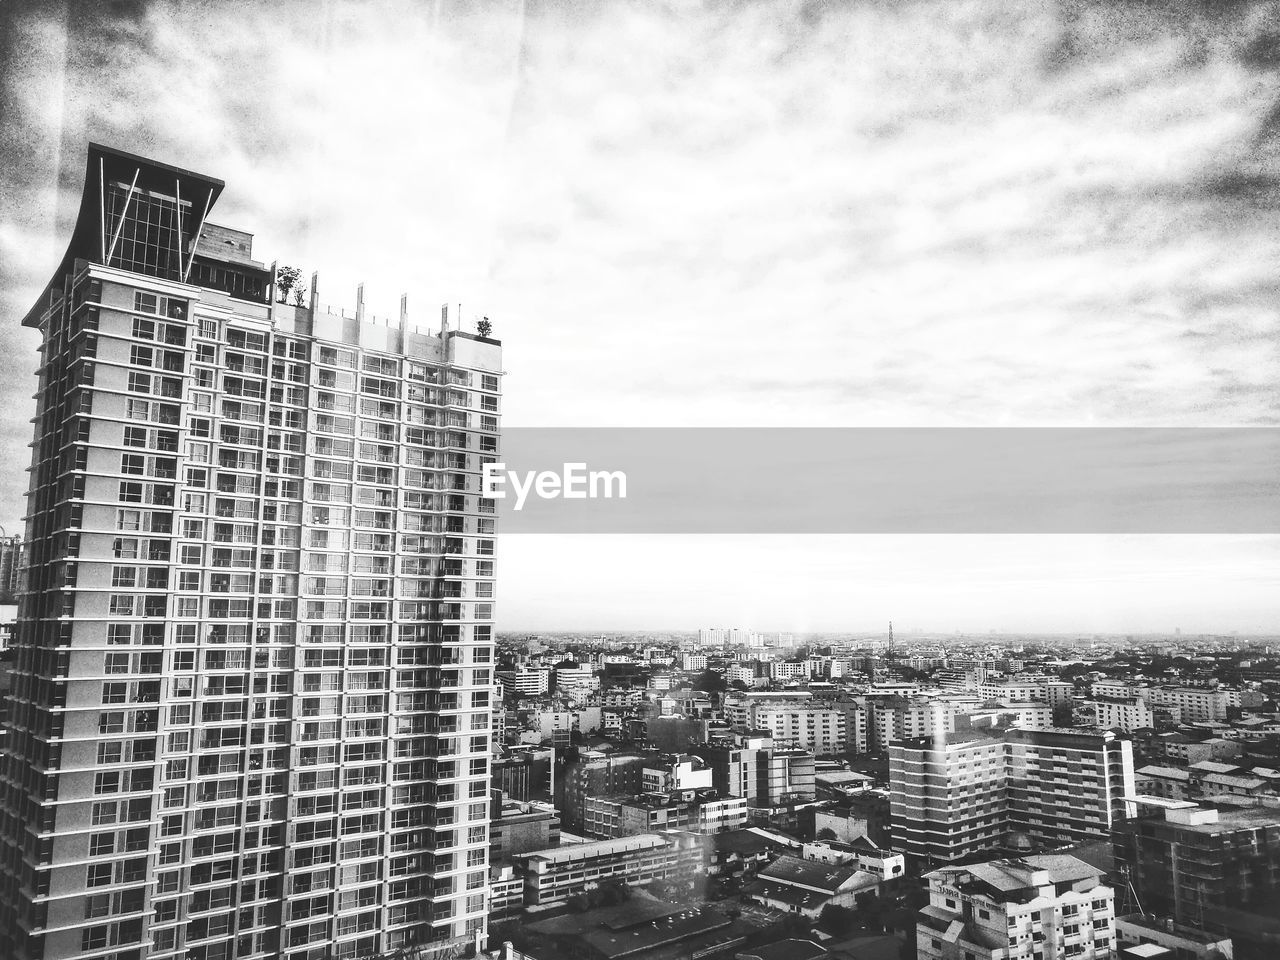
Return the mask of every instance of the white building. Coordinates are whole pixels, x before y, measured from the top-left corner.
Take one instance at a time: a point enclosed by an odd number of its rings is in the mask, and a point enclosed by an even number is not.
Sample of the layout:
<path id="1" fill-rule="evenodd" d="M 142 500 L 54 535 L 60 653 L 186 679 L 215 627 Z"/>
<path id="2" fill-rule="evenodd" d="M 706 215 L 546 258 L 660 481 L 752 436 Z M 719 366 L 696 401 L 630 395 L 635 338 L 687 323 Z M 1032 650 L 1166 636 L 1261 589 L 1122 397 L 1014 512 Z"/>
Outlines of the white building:
<path id="1" fill-rule="evenodd" d="M 529 696 L 539 696 L 549 692 L 551 684 L 551 669 L 547 667 L 538 667 L 520 666 L 515 672 L 510 685 L 512 690 L 522 695 Z"/>
<path id="2" fill-rule="evenodd" d="M 917 957 L 921 960 L 1011 960 L 1048 956 L 1085 960 L 1104 960 L 1113 954 L 1115 938 L 1114 892 L 1102 882 L 1102 872 L 1073 856 L 1052 854 L 941 869 L 928 873 L 930 903 L 917 916 Z"/>
<path id="3" fill-rule="evenodd" d="M 708 669 L 708 659 L 706 655 L 690 653 L 683 653 L 681 657 L 682 669 L 686 671 L 695 672 L 700 672 Z"/>
<path id="4" fill-rule="evenodd" d="M 1139 697 L 1118 699 L 1100 698 L 1095 701 L 1096 725 L 1103 729 L 1119 729 L 1129 732 L 1144 728 L 1154 728 L 1155 718 L 1147 701 Z"/>
<path id="5" fill-rule="evenodd" d="M 645 766 L 642 772 L 642 783 L 645 793 L 666 793 L 679 790 L 712 788 L 713 770 L 699 759 L 680 755 L 659 766 Z"/>
<path id="6" fill-rule="evenodd" d="M 770 675 L 772 679 L 781 680 L 791 679 L 806 680 L 811 676 L 811 666 L 808 660 L 795 661 L 783 660 L 770 661 Z"/>
<path id="7" fill-rule="evenodd" d="M 594 669 L 588 664 L 574 664 L 554 667 L 554 680 L 557 693 L 577 699 L 585 699 L 593 691 L 599 688 L 599 679 Z"/>

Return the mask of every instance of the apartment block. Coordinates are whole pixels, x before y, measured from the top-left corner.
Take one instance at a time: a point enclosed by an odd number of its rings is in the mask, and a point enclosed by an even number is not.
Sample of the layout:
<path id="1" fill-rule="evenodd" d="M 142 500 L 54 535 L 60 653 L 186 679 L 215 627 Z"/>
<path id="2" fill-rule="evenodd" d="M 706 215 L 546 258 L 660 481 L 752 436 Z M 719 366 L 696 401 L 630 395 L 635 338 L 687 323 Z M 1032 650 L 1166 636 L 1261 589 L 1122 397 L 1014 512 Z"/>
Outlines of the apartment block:
<path id="1" fill-rule="evenodd" d="M 555 667 L 553 673 L 556 692 L 582 702 L 594 691 L 599 689 L 600 682 L 594 668 L 588 664 L 563 664 Z"/>
<path id="2" fill-rule="evenodd" d="M 0 770 L 0 955 L 13 960 L 250 960 L 354 957 L 406 949 L 453 951 L 485 934 L 493 649 L 494 503 L 480 496 L 481 465 L 497 455 L 502 363 L 499 343 L 450 329 L 447 315 L 437 330 L 371 322 L 358 295 L 354 316 L 320 307 L 313 278 L 309 307 L 278 303 L 277 273 L 254 258 L 252 235 L 207 221 L 224 184 L 214 178 L 91 144 L 80 212 L 65 258 L 23 324 L 41 333 L 38 398 L 26 524 L 28 578 L 15 633 L 12 708 Z"/>
<path id="3" fill-rule="evenodd" d="M 1147 701 L 1139 697 L 1123 698 L 1098 697 L 1094 702 L 1096 726 L 1102 729 L 1118 729 L 1128 732 L 1155 727 L 1155 717 Z"/>
<path id="4" fill-rule="evenodd" d="M 766 736 L 738 735 L 734 740 L 716 741 L 690 750 L 707 762 L 713 773 L 713 787 L 723 795 L 746 798 L 751 804 L 769 806 L 800 800 L 813 800 L 816 794 L 815 763 L 813 755 L 807 751 L 774 746 L 772 739 Z"/>
<path id="5" fill-rule="evenodd" d="M 550 693 L 552 674 L 550 667 L 522 666 L 513 671 L 509 675 L 508 685 L 511 690 L 523 696 L 536 697 Z M 504 675 L 504 681 L 508 676 Z"/>
<path id="6" fill-rule="evenodd" d="M 1006 727 L 1035 730 L 1048 729 L 1052 724 L 1052 710 L 1047 704 L 1038 702 L 1001 702 L 994 705 L 980 707 L 967 714 L 967 722 L 973 729 L 986 728 L 990 729 Z"/>
<path id="7" fill-rule="evenodd" d="M 655 759 L 653 755 L 631 754 L 607 754 L 586 752 L 580 756 L 576 763 L 566 764 L 557 783 L 556 805 L 565 826 L 570 829 L 580 829 L 584 821 L 586 798 L 616 795 L 635 795 L 643 792 L 643 770 Z"/>
<path id="8" fill-rule="evenodd" d="M 1060 729 L 1032 730 L 1011 729 L 996 737 L 976 732 L 900 741 L 890 745 L 891 817 L 895 848 L 928 863 L 943 863 L 998 846 L 1013 831 L 1045 844 L 1066 844 L 1105 838 L 1125 814 L 1123 797 L 1135 794 L 1132 744 L 1112 734 Z"/>
<path id="9" fill-rule="evenodd" d="M 708 667 L 708 658 L 704 654 L 686 653 L 681 654 L 681 669 L 688 672 L 694 672 L 705 671 Z"/>
<path id="10" fill-rule="evenodd" d="M 1079 843 L 1106 838 L 1114 827 L 1126 817 L 1123 797 L 1136 793 L 1132 743 L 1109 732 L 1098 733 L 1068 729 L 1012 730 L 1005 733 L 1007 790 L 1010 828 L 1042 842 L 1057 844 Z"/>
<path id="11" fill-rule="evenodd" d="M 921 960 L 1043 960 L 1047 958 L 1070 958 L 1074 960 L 1105 960 L 1115 953 L 1114 891 L 1104 883 L 1100 870 L 1070 855 L 1041 855 L 936 870 L 928 875 L 929 903 L 917 916 L 917 957 Z"/>
<path id="12" fill-rule="evenodd" d="M 980 734 L 961 734 L 942 737 L 897 741 L 889 746 L 891 792 L 890 811 L 893 848 L 928 863 L 947 862 L 997 845 L 1008 833 L 1004 741 Z"/>
<path id="13" fill-rule="evenodd" d="M 768 734 L 777 743 L 806 750 L 816 755 L 838 754 L 860 747 L 865 748 L 867 723 L 865 713 L 860 705 L 848 698 L 816 697 L 806 691 L 794 694 L 782 693 L 745 693 L 731 694 L 726 698 L 725 709 L 726 718 L 736 731 L 744 733 L 755 731 Z"/>
<path id="14" fill-rule="evenodd" d="M 1208 933 L 1230 937 L 1234 942 L 1236 960 L 1258 960 L 1275 957 L 1280 949 L 1280 922 L 1276 909 L 1276 890 L 1280 888 L 1280 809 L 1268 806 L 1194 806 L 1180 805 L 1132 820 L 1114 834 L 1115 854 L 1119 872 L 1126 877 L 1144 911 Z"/>
<path id="15" fill-rule="evenodd" d="M 1228 706 L 1239 705 L 1241 692 L 1219 688 L 1154 686 L 1122 681 L 1109 681 L 1099 680 L 1091 684 L 1091 695 L 1096 698 L 1122 699 L 1139 697 L 1145 700 L 1152 709 L 1162 708 L 1176 710 L 1182 722 L 1203 722 L 1225 719 Z"/>

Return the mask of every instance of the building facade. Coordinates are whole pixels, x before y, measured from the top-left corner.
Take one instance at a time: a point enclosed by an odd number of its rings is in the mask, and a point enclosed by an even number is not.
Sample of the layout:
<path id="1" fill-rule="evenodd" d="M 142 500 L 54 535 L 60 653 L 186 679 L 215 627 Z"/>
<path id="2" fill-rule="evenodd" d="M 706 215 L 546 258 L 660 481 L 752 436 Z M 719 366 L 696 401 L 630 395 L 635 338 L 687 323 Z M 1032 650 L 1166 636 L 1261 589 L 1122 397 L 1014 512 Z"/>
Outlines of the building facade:
<path id="1" fill-rule="evenodd" d="M 889 748 L 891 792 L 890 811 L 894 848 L 927 863 L 948 862 L 998 844 L 1008 832 L 1004 742 L 988 736 L 972 734 L 894 742 Z"/>
<path id="2" fill-rule="evenodd" d="M 0 538 L 0 604 L 15 604 L 20 589 L 24 550 L 21 538 L 17 536 Z"/>
<path id="3" fill-rule="evenodd" d="M 1143 910 L 1204 931 L 1233 938 L 1236 957 L 1248 960 L 1274 957 L 1280 953 L 1280 920 L 1276 915 L 1280 878 L 1280 810 L 1268 806 L 1222 807 L 1177 806 L 1132 821 L 1115 834 L 1115 857 L 1121 873 L 1127 878 Z"/>
<path id="4" fill-rule="evenodd" d="M 917 918 L 917 957 L 921 960 L 1009 960 L 1057 957 L 1078 960 L 1105 960 L 1115 954 L 1114 891 L 1103 882 L 1101 871 L 1070 855 L 1043 855 L 936 870 L 928 875 L 930 901 Z"/>
<path id="5" fill-rule="evenodd" d="M 452 950 L 484 935 L 486 908 L 492 642 L 494 504 L 479 497 L 481 464 L 497 454 L 501 356 L 500 344 L 442 327 L 432 334 L 401 324 L 379 325 L 319 307 L 313 278 L 310 307 L 277 303 L 276 271 L 253 259 L 252 236 L 206 222 L 223 184 L 216 179 L 91 144 L 81 210 L 66 257 L 24 324 L 40 331 L 39 394 L 27 515 L 28 575 L 15 638 L 13 707 L 0 774 L 0 955 L 17 960 L 205 960 L 354 957 L 412 947 Z"/>
<path id="6" fill-rule="evenodd" d="M 702 837 L 689 833 L 671 832 L 662 834 L 643 834 L 576 844 L 527 853 L 515 858 L 516 869 L 524 878 L 524 901 L 526 906 L 563 903 L 571 897 L 610 880 L 619 880 L 630 885 L 644 885 L 654 880 L 693 876 L 705 873 L 708 856 Z"/>
<path id="7" fill-rule="evenodd" d="M 1011 728 L 998 737 L 973 733 L 898 741 L 890 746 L 891 817 L 895 848 L 927 863 L 945 863 L 999 845 L 1013 832 L 1043 843 L 1059 845 L 1105 839 L 1126 814 L 1123 798 L 1136 793 L 1131 743 L 1112 734 L 1063 729 L 1027 730 Z"/>
<path id="8" fill-rule="evenodd" d="M 1005 734 L 1010 828 L 1043 842 L 1058 844 L 1079 843 L 1109 838 L 1111 830 L 1126 817 L 1124 798 L 1136 792 L 1132 742 L 1108 732 L 1097 733 L 1070 729 L 1040 730 L 1010 730 Z"/>

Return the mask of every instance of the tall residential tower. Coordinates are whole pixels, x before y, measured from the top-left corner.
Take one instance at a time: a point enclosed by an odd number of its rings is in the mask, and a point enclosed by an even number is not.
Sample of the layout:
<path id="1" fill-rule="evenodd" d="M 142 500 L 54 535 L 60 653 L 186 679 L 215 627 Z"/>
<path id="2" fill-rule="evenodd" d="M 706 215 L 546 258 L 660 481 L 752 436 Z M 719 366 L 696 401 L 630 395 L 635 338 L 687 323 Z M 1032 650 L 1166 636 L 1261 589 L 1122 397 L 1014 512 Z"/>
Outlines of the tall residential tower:
<path id="1" fill-rule="evenodd" d="M 455 330 L 421 331 L 406 323 L 382 325 L 319 307 L 313 286 L 309 306 L 277 304 L 276 272 L 253 259 L 252 236 L 206 220 L 224 184 L 213 178 L 91 144 L 81 208 L 68 251 L 25 323 L 42 334 L 26 535 L 26 590 L 20 601 L 10 727 L 0 765 L 0 956 L 22 960 L 253 960 L 367 956 L 420 944 L 425 955 L 475 942 L 485 930 L 495 504 L 479 496 L 480 467 L 497 456 L 501 344 Z"/>

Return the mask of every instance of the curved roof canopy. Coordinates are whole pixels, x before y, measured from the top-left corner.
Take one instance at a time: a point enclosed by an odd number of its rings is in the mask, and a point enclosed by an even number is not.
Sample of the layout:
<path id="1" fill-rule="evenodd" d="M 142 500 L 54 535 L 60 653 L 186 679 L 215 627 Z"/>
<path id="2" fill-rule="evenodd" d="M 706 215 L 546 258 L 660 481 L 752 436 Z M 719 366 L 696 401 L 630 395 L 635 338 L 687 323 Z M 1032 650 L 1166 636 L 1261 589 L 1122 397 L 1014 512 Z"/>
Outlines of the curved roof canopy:
<path id="1" fill-rule="evenodd" d="M 177 247 L 166 269 L 151 271 L 131 263 L 125 267 L 179 281 L 185 279 L 198 235 L 210 210 L 225 185 L 222 180 L 94 143 L 89 143 L 82 196 L 77 219 L 68 248 L 47 286 L 22 321 L 24 326 L 38 327 L 54 290 L 58 290 L 78 259 L 100 264 L 121 266 L 120 238 L 130 211 L 136 217 L 144 197 L 168 204 L 169 209 L 176 210 Z"/>

